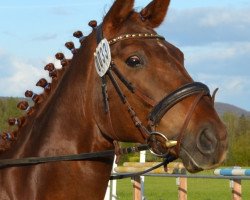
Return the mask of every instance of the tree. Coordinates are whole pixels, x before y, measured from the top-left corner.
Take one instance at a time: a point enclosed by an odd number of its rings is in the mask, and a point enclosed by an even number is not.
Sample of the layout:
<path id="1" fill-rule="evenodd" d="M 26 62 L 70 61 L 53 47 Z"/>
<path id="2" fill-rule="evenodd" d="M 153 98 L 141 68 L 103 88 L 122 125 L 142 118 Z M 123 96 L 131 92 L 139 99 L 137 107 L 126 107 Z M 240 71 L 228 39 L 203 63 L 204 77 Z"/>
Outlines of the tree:
<path id="1" fill-rule="evenodd" d="M 238 134 L 241 135 L 245 135 L 247 132 L 247 120 L 244 114 L 240 116 L 238 122 Z"/>
<path id="2" fill-rule="evenodd" d="M 225 163 L 225 165 L 233 166 L 237 165 L 242 166 L 246 166 L 250 165 L 250 118 L 243 115 L 239 117 L 231 113 L 225 113 L 222 117 L 222 119 L 225 124 L 227 128 L 229 140 L 229 147 L 227 159 Z"/>
<path id="3" fill-rule="evenodd" d="M 16 105 L 19 101 L 19 99 L 17 98 L 3 98 L 5 99 L 0 99 L 0 132 L 4 130 L 8 130 L 11 129 L 8 124 L 7 122 L 9 118 L 14 117 L 18 117 L 22 115 L 23 114 L 22 111 L 18 110 Z"/>

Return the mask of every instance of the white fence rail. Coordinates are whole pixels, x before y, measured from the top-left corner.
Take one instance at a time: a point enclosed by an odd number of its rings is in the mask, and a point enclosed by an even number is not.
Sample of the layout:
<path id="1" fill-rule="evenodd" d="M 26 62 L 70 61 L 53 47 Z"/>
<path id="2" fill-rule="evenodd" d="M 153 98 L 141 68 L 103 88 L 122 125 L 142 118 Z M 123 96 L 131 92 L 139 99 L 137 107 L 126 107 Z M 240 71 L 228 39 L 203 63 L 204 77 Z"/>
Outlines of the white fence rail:
<path id="1" fill-rule="evenodd" d="M 237 167 L 237 173 L 235 170 L 231 173 L 229 169 L 218 170 L 220 169 L 215 170 L 215 175 L 197 175 L 175 174 L 146 174 L 143 176 L 158 177 L 172 177 L 176 178 L 176 182 L 178 193 L 178 200 L 187 200 L 187 183 L 189 178 L 200 179 L 225 179 L 229 180 L 229 183 L 232 196 L 232 200 L 242 200 L 242 188 L 241 181 L 244 180 L 250 180 L 249 168 L 248 170 L 243 169 L 239 170 Z M 133 198 L 133 200 L 143 200 L 144 196 L 142 188 L 142 180 L 140 176 L 136 177 L 138 176 L 132 178 Z M 110 199 L 104 199 L 107 200 L 113 200 L 117 199 L 116 193 L 114 195 L 111 190 L 110 194 L 112 194 Z M 114 184 L 112 188 L 116 187 Z M 117 174 L 119 173 L 114 173 Z"/>

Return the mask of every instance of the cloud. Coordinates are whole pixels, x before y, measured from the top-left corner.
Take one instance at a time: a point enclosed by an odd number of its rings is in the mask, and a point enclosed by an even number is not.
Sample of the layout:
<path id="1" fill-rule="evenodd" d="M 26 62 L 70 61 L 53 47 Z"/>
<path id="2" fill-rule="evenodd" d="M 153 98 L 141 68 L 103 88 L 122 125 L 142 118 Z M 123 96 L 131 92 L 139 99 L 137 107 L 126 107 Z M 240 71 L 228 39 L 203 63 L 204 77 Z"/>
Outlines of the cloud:
<path id="1" fill-rule="evenodd" d="M 35 64 L 13 56 L 14 55 L 9 55 L 5 53 L 4 56 L 6 59 L 4 61 L 1 59 L 0 62 L 0 67 L 1 71 L 6 73 L 1 73 L 0 78 L 0 96 L 16 96 L 20 97 L 24 96 L 24 92 L 28 89 L 30 90 L 30 89 L 37 93 L 39 93 L 43 91 L 35 86 L 35 85 L 38 80 L 42 77 L 48 78 L 46 79 L 49 80 L 47 73 L 42 69 L 41 68 L 37 68 Z M 0 55 L 0 58 L 4 57 Z"/>
<path id="2" fill-rule="evenodd" d="M 217 8 L 215 7 L 210 7 L 182 9 L 174 9 L 170 10 L 167 20 L 164 23 L 158 30 L 159 33 L 164 35 L 167 40 L 177 46 L 184 52 L 185 58 L 185 63 L 187 70 L 192 76 L 194 80 L 204 82 L 210 86 L 213 91 L 216 87 L 220 87 L 220 91 L 218 95 L 218 101 L 234 104 L 243 108 L 250 110 L 250 106 L 249 102 L 250 96 L 250 91 L 249 87 L 250 83 L 250 66 L 249 62 L 250 50 L 250 6 L 242 8 L 224 7 Z"/>
<path id="3" fill-rule="evenodd" d="M 249 87 L 250 83 L 250 79 L 249 76 L 245 76 L 216 74 L 210 74 L 198 73 L 192 76 L 196 79 L 196 81 L 204 82 L 204 83 L 208 85 L 211 91 L 212 92 L 213 92 L 215 88 L 219 88 L 219 91 L 216 96 L 216 101 L 228 103 L 238 106 L 245 109 L 250 110 L 249 101 L 250 91 Z"/>
<path id="4" fill-rule="evenodd" d="M 13 69 L 9 66 L 9 62 L 10 56 L 6 53 L 4 49 L 0 49 L 0 69 L 1 73 L 0 73 L 3 78 L 3 76 L 6 77 L 10 75 L 10 74 L 14 73 Z"/>
<path id="5" fill-rule="evenodd" d="M 190 46 L 181 48 L 185 54 L 185 60 L 187 68 L 192 71 L 201 71 L 209 73 L 220 74 L 229 74 L 242 75 L 246 75 L 250 76 L 249 63 L 248 58 L 250 54 L 250 41 L 248 42 L 242 42 L 220 43 L 211 43 L 210 45 L 196 46 Z"/>
<path id="6" fill-rule="evenodd" d="M 9 37 L 17 37 L 17 34 L 13 32 L 8 31 L 10 30 L 4 30 L 6 31 L 2 31 L 2 34 Z"/>
<path id="7" fill-rule="evenodd" d="M 168 40 L 182 46 L 201 45 L 209 44 L 212 42 L 237 42 L 249 40 L 250 30 L 250 7 L 244 8 L 238 8 L 236 9 L 228 7 L 222 8 L 208 7 L 210 8 L 200 8 L 184 9 L 180 10 L 174 9 L 170 10 L 169 14 L 166 21 L 164 23 L 159 29 L 159 32 L 164 35 L 165 35 Z"/>
<path id="8" fill-rule="evenodd" d="M 213 89 L 218 88 L 216 87 L 223 88 L 224 92 L 229 93 L 227 94 L 235 95 L 244 92 L 248 91 L 248 88 L 250 84 L 250 80 L 248 76 L 240 76 L 217 74 L 212 74 L 196 73 L 198 74 L 194 75 L 197 80 L 198 81 L 202 81 L 208 84 Z M 249 93 L 250 95 L 250 90 Z"/>
<path id="9" fill-rule="evenodd" d="M 47 34 L 41 35 L 37 37 L 34 37 L 33 40 L 38 41 L 44 41 L 53 40 L 57 38 L 58 36 L 59 35 L 53 33 L 51 34 Z"/>
<path id="10" fill-rule="evenodd" d="M 57 6 L 55 7 L 53 7 L 51 8 L 52 14 L 62 16 L 68 15 L 67 16 L 72 14 L 71 10 L 69 8 L 60 6 L 61 7 Z"/>
<path id="11" fill-rule="evenodd" d="M 1 47 L 0 48 L 0 58 L 2 58 L 5 53 L 5 49 Z"/>
<path id="12" fill-rule="evenodd" d="M 192 49 L 192 53 L 186 53 L 186 65 L 188 70 L 194 78 L 194 80 L 204 82 L 209 85 L 213 89 L 219 86 L 220 90 L 218 96 L 218 101 L 219 101 L 236 105 L 245 109 L 250 110 L 249 97 L 250 99 L 250 91 L 249 87 L 250 83 L 250 68 L 248 59 L 250 54 L 250 44 L 236 43 L 237 44 L 226 45 L 218 44 L 211 47 L 206 46 L 194 48 Z"/>
<path id="13" fill-rule="evenodd" d="M 249 25 L 250 23 L 249 9 L 239 9 L 219 8 L 217 9 L 212 9 L 214 10 L 208 9 L 204 9 L 205 12 L 203 13 L 202 18 L 201 17 L 198 21 L 198 25 L 209 28 L 209 27 L 216 28 L 222 26 L 228 25 L 237 27 L 242 27 L 242 24 Z M 243 29 L 245 27 L 244 25 Z"/>

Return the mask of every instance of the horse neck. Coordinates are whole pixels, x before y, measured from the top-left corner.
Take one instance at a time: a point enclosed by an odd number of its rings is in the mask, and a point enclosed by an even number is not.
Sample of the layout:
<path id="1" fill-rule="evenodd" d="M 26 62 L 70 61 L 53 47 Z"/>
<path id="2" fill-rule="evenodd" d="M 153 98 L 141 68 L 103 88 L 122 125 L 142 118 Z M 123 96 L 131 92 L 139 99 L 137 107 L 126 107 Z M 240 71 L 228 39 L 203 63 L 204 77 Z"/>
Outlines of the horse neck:
<path id="1" fill-rule="evenodd" d="M 54 92 L 37 112 L 34 116 L 27 120 L 27 124 L 21 128 L 20 136 L 16 143 L 11 149 L 0 156 L 0 159 L 5 158 L 18 158 L 38 156 L 56 156 L 60 155 L 84 153 L 101 151 L 113 148 L 112 141 L 103 136 L 99 128 L 94 119 L 93 110 L 94 104 L 92 98 L 92 94 L 94 91 L 95 71 L 92 60 L 93 50 L 89 47 L 87 52 L 85 49 L 80 49 L 77 55 L 73 58 L 69 69 L 66 71 Z M 103 199 L 106 190 L 112 167 L 113 157 L 112 157 L 94 159 L 82 161 L 49 163 L 35 166 L 15 168 L 15 171 L 7 169 L 0 171 L 1 182 L 0 185 L 2 191 L 8 191 L 8 185 L 16 189 L 14 193 L 16 199 L 37 199 L 30 196 L 45 197 L 44 199 L 58 199 L 53 197 L 58 194 L 62 195 L 60 199 L 92 199 Z M 27 186 L 26 191 L 27 198 L 23 197 L 23 188 L 19 187 L 20 183 Z M 61 188 L 65 187 L 66 184 L 68 188 L 61 193 Z M 0 193 L 0 199 L 4 198 L 4 193 Z M 36 180 L 40 180 L 38 184 Z M 37 186 L 31 188 L 29 186 Z"/>
<path id="2" fill-rule="evenodd" d="M 48 156 L 72 153 L 86 152 L 103 150 L 113 148 L 111 142 L 104 137 L 95 122 L 92 109 L 93 107 L 93 103 L 90 91 L 93 91 L 94 81 L 93 75 L 94 77 L 93 55 L 94 49 L 91 44 L 91 42 L 87 43 L 84 48 L 80 48 L 78 54 L 74 56 L 70 65 L 63 76 L 59 84 L 55 90 L 37 113 L 29 119 L 26 125 L 20 129 L 20 137 L 12 149 L 7 152 L 7 157 L 34 156 Z"/>

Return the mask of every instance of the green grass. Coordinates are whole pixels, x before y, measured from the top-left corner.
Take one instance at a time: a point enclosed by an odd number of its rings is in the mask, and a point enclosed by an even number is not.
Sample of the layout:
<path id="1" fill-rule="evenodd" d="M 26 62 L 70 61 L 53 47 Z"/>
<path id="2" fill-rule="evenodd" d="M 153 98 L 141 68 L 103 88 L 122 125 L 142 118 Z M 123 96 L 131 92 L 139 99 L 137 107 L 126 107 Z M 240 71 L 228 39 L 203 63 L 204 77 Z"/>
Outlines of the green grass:
<path id="1" fill-rule="evenodd" d="M 188 186 L 188 200 L 227 200 L 231 199 L 231 189 L 229 186 L 229 180 L 225 179 L 200 179 L 188 178 L 187 182 Z M 146 177 L 145 182 L 145 196 L 147 200 L 177 200 L 178 198 L 176 182 L 176 178 L 160 177 Z M 123 200 L 133 200 L 133 193 L 132 184 L 130 179 L 125 179 L 123 180 L 118 180 L 118 184 L 117 193 L 118 199 Z M 250 180 L 242 180 L 242 200 L 246 200 L 250 199 Z M 211 172 L 207 172 L 206 175 L 211 174 Z"/>

